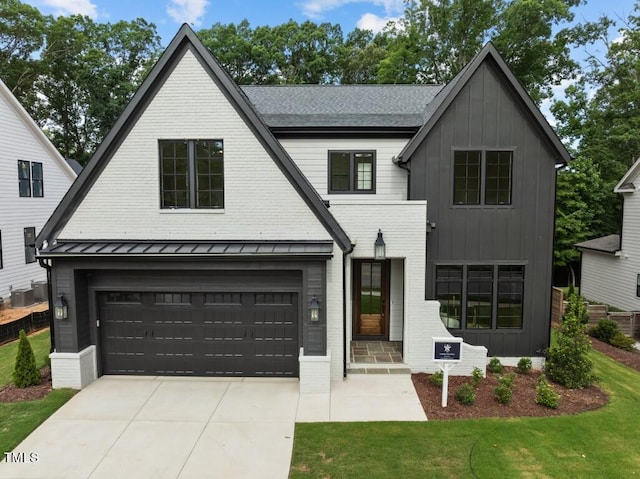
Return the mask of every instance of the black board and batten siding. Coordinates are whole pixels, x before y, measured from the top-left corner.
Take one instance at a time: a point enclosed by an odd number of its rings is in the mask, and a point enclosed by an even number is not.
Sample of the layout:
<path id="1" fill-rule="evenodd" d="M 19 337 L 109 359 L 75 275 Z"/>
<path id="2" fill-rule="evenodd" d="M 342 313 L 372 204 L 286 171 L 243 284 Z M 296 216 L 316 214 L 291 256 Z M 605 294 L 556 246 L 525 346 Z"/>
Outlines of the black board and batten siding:
<path id="1" fill-rule="evenodd" d="M 451 331 L 471 344 L 487 346 L 490 356 L 539 356 L 549 340 L 553 229 L 555 188 L 555 153 L 542 132 L 492 61 L 485 61 L 472 76 L 413 155 L 411 161 L 410 198 L 428 201 L 428 220 L 436 225 L 427 237 L 426 299 L 435 299 L 435 267 L 439 264 L 491 265 L 502 264 L 518 264 L 525 266 L 523 329 L 464 329 Z M 512 200 L 510 205 L 490 206 L 453 205 L 453 153 L 455 149 L 466 150 L 513 150 Z"/>

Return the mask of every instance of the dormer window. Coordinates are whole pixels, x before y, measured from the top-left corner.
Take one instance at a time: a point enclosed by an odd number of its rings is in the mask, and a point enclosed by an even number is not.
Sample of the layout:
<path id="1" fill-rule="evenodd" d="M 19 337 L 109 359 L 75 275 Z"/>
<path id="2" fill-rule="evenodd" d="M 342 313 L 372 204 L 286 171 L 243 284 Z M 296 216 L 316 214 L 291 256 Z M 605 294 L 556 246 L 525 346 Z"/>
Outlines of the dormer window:
<path id="1" fill-rule="evenodd" d="M 329 193 L 336 194 L 367 193 L 375 193 L 375 151 L 329 151 Z"/>

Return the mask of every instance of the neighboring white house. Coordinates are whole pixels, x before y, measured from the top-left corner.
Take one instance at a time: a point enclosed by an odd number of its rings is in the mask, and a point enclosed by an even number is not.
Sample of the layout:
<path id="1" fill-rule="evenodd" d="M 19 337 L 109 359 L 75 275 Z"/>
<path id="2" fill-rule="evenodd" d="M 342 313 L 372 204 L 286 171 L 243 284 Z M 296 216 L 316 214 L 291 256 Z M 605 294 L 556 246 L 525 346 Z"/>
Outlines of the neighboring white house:
<path id="1" fill-rule="evenodd" d="M 611 235 L 583 242 L 576 245 L 581 250 L 581 275 L 580 292 L 587 299 L 604 303 L 627 311 L 640 311 L 640 158 L 632 166 L 614 188 L 614 192 L 621 194 L 624 201 L 622 235 Z"/>
<path id="2" fill-rule="evenodd" d="M 102 374 L 219 376 L 299 377 L 302 392 L 327 391 L 330 383 L 366 366 L 350 358 L 351 341 L 402 342 L 401 364 L 377 364 L 409 371 L 435 372 L 434 338 L 464 337 L 462 360 L 454 372 L 463 375 L 486 364 L 487 351 L 496 356 L 541 356 L 549 341 L 555 164 L 569 160 L 566 149 L 490 43 L 447 85 L 399 85 L 239 87 L 186 24 L 169 45 L 36 240 L 40 256 L 51 262 L 53 291 L 68 304 L 68 318 L 55 320 L 56 351 L 51 355 L 54 387 L 82 387 Z"/>
<path id="3" fill-rule="evenodd" d="M 36 258 L 36 237 L 76 177 L 75 173 L 3 82 L 0 81 L 0 295 L 5 301 L 10 299 L 10 290 L 30 288 L 33 281 L 46 281 L 46 270 L 40 266 Z"/>

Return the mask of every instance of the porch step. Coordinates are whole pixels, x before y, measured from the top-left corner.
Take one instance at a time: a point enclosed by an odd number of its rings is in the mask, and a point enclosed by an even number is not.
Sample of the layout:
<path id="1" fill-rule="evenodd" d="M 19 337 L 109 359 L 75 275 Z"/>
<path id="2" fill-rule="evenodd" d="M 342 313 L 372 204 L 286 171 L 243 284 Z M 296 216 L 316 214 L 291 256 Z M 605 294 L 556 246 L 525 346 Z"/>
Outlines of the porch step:
<path id="1" fill-rule="evenodd" d="M 411 374 L 411 370 L 404 364 L 380 363 L 376 364 L 364 363 L 352 363 L 347 369 L 347 374 Z"/>

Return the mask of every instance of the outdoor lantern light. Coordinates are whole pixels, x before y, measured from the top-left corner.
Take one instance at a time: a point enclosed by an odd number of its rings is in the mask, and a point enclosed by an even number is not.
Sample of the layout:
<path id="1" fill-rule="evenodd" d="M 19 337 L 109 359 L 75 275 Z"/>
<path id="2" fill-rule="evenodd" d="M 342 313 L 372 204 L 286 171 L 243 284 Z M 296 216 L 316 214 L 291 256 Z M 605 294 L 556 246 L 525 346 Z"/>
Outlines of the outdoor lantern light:
<path id="1" fill-rule="evenodd" d="M 385 243 L 383 239 L 383 234 L 379 228 L 379 230 L 375 241 L 374 248 L 374 256 L 376 260 L 384 260 L 386 256 L 386 247 Z"/>
<path id="2" fill-rule="evenodd" d="M 319 310 L 320 308 L 319 303 L 316 296 L 314 294 L 311 301 L 309 306 L 310 314 L 310 322 L 315 323 L 319 322 Z"/>
<path id="3" fill-rule="evenodd" d="M 59 320 L 63 320 L 68 318 L 68 309 L 67 304 L 62 294 L 60 294 L 54 304 L 54 315 L 55 319 Z"/>

